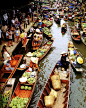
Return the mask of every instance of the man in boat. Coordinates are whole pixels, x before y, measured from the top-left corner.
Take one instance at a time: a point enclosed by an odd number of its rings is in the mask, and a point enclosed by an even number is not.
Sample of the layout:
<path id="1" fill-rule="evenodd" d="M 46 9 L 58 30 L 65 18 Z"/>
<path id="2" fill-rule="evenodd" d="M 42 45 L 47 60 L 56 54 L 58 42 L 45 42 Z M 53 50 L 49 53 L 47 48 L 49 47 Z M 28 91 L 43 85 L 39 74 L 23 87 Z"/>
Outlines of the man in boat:
<path id="1" fill-rule="evenodd" d="M 40 72 L 39 68 L 37 64 L 38 62 L 38 58 L 34 57 L 31 57 L 31 61 L 29 65 L 30 69 L 31 67 L 33 72 L 37 67 L 38 72 L 39 71 Z"/>
<path id="2" fill-rule="evenodd" d="M 68 64 L 69 64 L 67 60 L 66 62 L 66 57 L 69 55 L 65 53 L 67 52 L 63 51 L 62 50 L 61 56 L 62 54 L 61 59 L 61 67 L 62 67 L 66 70 L 68 68 Z"/>

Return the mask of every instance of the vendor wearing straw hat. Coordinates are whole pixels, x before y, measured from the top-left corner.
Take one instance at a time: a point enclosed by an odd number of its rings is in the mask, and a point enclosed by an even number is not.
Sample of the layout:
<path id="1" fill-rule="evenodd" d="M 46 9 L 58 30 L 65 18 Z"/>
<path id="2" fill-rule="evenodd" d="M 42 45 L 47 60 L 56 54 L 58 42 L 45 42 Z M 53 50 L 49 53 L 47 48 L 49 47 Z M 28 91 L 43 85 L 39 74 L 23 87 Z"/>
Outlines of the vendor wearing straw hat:
<path id="1" fill-rule="evenodd" d="M 34 57 L 31 57 L 30 67 L 30 69 L 31 67 L 34 72 L 35 68 L 37 68 L 39 72 L 40 72 L 39 68 L 37 64 L 38 62 L 38 58 Z"/>
<path id="2" fill-rule="evenodd" d="M 68 56 L 65 51 L 62 51 L 61 56 L 62 54 L 61 59 L 61 63 L 63 68 L 65 68 L 65 71 L 68 67 L 68 64 L 66 60 L 67 55 Z"/>
<path id="3" fill-rule="evenodd" d="M 75 67 L 78 68 L 80 68 L 83 63 L 83 60 L 78 54 L 76 58 L 76 63 Z"/>

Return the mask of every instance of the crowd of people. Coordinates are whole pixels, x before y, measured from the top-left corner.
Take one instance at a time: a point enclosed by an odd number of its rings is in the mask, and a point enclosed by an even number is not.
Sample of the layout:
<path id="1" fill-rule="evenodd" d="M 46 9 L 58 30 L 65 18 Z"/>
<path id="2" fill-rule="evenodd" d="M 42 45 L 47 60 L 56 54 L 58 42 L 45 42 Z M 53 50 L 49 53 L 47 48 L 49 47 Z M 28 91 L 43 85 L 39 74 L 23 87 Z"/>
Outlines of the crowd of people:
<path id="1" fill-rule="evenodd" d="M 2 43 L 2 39 L 6 41 L 8 41 L 8 46 L 11 47 L 9 46 L 13 45 L 13 43 L 15 40 L 14 35 L 16 35 L 17 39 L 17 43 L 19 39 L 19 34 L 23 32 L 22 31 L 26 28 L 27 28 L 27 24 L 28 26 L 30 22 L 31 15 L 29 11 L 29 9 L 27 13 L 21 12 L 21 10 L 17 10 L 13 9 L 12 11 L 8 12 L 9 11 L 5 12 L 0 12 L 0 46 Z"/>

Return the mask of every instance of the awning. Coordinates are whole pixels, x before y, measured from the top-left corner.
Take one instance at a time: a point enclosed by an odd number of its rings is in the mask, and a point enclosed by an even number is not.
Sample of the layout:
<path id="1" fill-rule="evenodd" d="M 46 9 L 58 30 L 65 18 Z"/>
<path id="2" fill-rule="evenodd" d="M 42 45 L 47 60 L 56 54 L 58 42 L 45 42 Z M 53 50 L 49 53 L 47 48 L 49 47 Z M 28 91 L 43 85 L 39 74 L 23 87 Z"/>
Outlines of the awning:
<path id="1" fill-rule="evenodd" d="M 69 8 L 73 8 L 73 6 L 69 6 Z"/>
<path id="2" fill-rule="evenodd" d="M 73 6 L 75 4 L 72 3 L 68 3 Z"/>

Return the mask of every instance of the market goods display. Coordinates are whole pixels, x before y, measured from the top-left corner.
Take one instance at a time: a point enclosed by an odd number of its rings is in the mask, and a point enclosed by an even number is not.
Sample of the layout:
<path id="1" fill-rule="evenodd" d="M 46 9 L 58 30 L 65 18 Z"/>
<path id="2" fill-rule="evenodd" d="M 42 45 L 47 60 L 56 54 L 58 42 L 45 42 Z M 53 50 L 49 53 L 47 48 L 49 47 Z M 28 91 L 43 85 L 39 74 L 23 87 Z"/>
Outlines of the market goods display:
<path id="1" fill-rule="evenodd" d="M 44 34 L 50 36 L 48 37 L 52 37 L 52 35 L 50 31 L 47 27 L 44 27 L 43 30 Z"/>
<path id="2" fill-rule="evenodd" d="M 21 98 L 17 96 L 16 97 L 12 99 L 10 104 L 9 105 L 10 108 L 24 108 L 26 105 L 29 99 L 30 98 Z"/>
<path id="3" fill-rule="evenodd" d="M 46 52 L 49 47 L 46 45 L 46 47 L 39 48 L 37 51 L 33 52 L 33 57 L 40 57 Z"/>
<path id="4" fill-rule="evenodd" d="M 83 64 L 83 60 L 78 53 L 75 48 L 72 42 L 70 40 L 68 43 L 68 57 L 70 61 L 70 62 L 74 68 L 77 72 L 82 72 L 83 71 L 81 67 L 81 64 Z"/>
<path id="5" fill-rule="evenodd" d="M 52 24 L 51 21 L 44 20 L 43 23 L 47 25 L 48 26 Z"/>
<path id="6" fill-rule="evenodd" d="M 31 90 L 33 88 L 29 86 L 25 86 L 21 85 L 20 89 L 21 87 L 21 90 Z"/>
<path id="7" fill-rule="evenodd" d="M 54 96 L 55 100 L 57 98 L 58 94 L 58 92 L 51 88 L 51 92 L 50 92 L 49 96 Z"/>
<path id="8" fill-rule="evenodd" d="M 37 27 L 38 26 L 38 22 L 37 22 L 32 26 Z"/>
<path id="9" fill-rule="evenodd" d="M 48 107 L 52 107 L 54 103 L 54 96 L 45 96 L 44 98 L 45 106 Z"/>
<path id="10" fill-rule="evenodd" d="M 31 85 L 35 82 L 36 78 L 36 72 L 34 71 L 35 72 L 29 71 L 28 72 L 29 68 L 28 67 L 27 71 L 24 72 L 22 76 L 19 80 L 21 84 L 28 85 L 30 85 L 31 83 Z M 27 85 L 26 87 L 22 86 L 24 87 L 21 87 L 21 89 L 26 89 L 24 88 L 28 89 Z"/>
<path id="11" fill-rule="evenodd" d="M 0 108 L 5 108 L 7 105 L 9 100 L 10 90 L 6 91 L 4 94 L 0 94 Z"/>
<path id="12" fill-rule="evenodd" d="M 55 89 L 53 90 L 60 90 L 61 88 L 61 83 L 59 75 L 53 75 L 51 78 L 53 88 Z"/>

